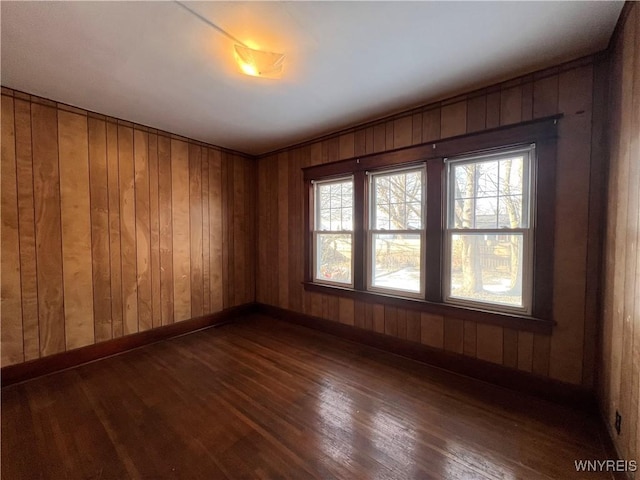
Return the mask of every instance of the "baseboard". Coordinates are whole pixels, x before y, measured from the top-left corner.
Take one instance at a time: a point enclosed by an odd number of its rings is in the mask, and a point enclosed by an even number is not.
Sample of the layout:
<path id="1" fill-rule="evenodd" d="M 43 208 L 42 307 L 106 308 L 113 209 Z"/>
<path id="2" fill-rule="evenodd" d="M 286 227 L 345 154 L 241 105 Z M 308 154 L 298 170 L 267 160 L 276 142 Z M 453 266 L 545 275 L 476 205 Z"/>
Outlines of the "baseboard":
<path id="1" fill-rule="evenodd" d="M 63 370 L 96 360 L 107 357 L 163 340 L 193 332 L 201 329 L 230 322 L 254 312 L 258 309 L 255 303 L 250 303 L 229 308 L 219 312 L 163 326 L 99 343 L 14 365 L 3 367 L 0 371 L 2 387 Z"/>
<path id="2" fill-rule="evenodd" d="M 454 353 L 439 350 L 420 344 L 307 315 L 264 304 L 257 304 L 258 312 L 280 319 L 335 335 L 351 341 L 364 344 L 450 371 L 557 403 L 570 406 L 596 415 L 598 411 L 593 392 L 586 388 L 565 383 L 552 379 L 512 369 L 499 365 Z"/>

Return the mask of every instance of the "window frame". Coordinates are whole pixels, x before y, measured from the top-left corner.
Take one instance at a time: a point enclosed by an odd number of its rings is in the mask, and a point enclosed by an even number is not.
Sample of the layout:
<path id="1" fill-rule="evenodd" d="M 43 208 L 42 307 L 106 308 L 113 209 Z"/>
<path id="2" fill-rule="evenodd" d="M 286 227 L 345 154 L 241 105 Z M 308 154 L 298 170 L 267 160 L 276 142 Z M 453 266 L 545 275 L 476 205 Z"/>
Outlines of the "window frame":
<path id="1" fill-rule="evenodd" d="M 351 298 L 358 301 L 410 309 L 451 318 L 498 325 L 538 333 L 549 334 L 555 324 L 552 316 L 555 207 L 556 145 L 558 123 L 562 115 L 554 116 L 428 142 L 419 145 L 356 157 L 350 159 L 302 168 L 307 193 L 304 198 L 305 206 L 305 264 L 303 284 L 306 291 Z M 535 225 L 533 233 L 533 287 L 530 313 L 491 309 L 481 306 L 448 303 L 444 301 L 445 236 L 447 215 L 446 208 L 446 171 L 444 159 L 485 153 L 526 146 L 535 143 L 537 168 L 533 186 L 535 193 L 531 222 Z M 423 213 L 426 217 L 425 250 L 425 291 L 422 297 L 410 297 L 393 293 L 367 290 L 367 241 L 369 217 L 368 213 L 370 200 L 367 173 L 410 167 L 426 165 L 426 195 Z M 353 229 L 353 287 L 320 284 L 312 280 L 311 237 L 313 213 L 310 208 L 313 204 L 312 181 L 342 177 L 353 175 L 354 208 Z"/>
<path id="2" fill-rule="evenodd" d="M 445 217 L 443 259 L 443 303 L 493 310 L 501 312 L 528 315 L 532 314 L 533 284 L 533 269 L 535 236 L 536 180 L 537 167 L 535 142 L 529 145 L 512 148 L 507 148 L 467 155 L 462 155 L 444 159 L 446 180 Z M 452 226 L 453 220 L 452 212 L 455 202 L 455 191 L 452 185 L 452 167 L 457 165 L 476 164 L 485 161 L 500 160 L 521 152 L 526 152 L 526 171 L 523 171 L 525 179 L 523 183 L 523 202 L 527 200 L 527 227 L 507 228 L 496 227 L 492 228 L 457 228 Z M 523 263 L 522 268 L 522 307 L 452 296 L 451 289 L 452 237 L 457 234 L 480 235 L 490 235 L 511 234 L 522 234 Z"/>
<path id="3" fill-rule="evenodd" d="M 368 220 L 366 228 L 366 252 L 365 258 L 369 260 L 365 264 L 367 273 L 366 278 L 366 287 L 367 291 L 402 297 L 424 298 L 425 292 L 425 266 L 426 256 L 424 247 L 426 242 L 426 166 L 422 164 L 388 169 L 382 169 L 370 172 L 366 172 L 367 176 L 369 196 L 368 210 L 366 214 Z M 421 229 L 389 230 L 374 229 L 376 217 L 375 209 L 377 205 L 374 185 L 375 177 L 417 171 L 421 173 Z M 373 282 L 374 263 L 373 238 L 377 234 L 399 234 L 420 235 L 420 288 L 418 292 L 397 288 L 375 286 Z"/>
<path id="4" fill-rule="evenodd" d="M 353 193 L 353 175 L 347 175 L 328 179 L 324 179 L 312 182 L 313 188 L 314 204 L 313 229 L 312 233 L 313 237 L 313 250 L 312 259 L 313 265 L 312 276 L 313 282 L 326 285 L 331 285 L 346 288 L 353 288 L 354 284 L 354 259 L 355 255 L 354 242 L 354 234 L 353 223 L 355 215 L 354 208 L 355 201 Z M 317 196 L 316 192 L 319 185 L 328 185 L 342 183 L 348 180 L 352 182 L 352 230 L 319 230 L 317 221 L 319 212 L 318 206 L 315 200 Z M 341 235 L 349 234 L 351 237 L 351 260 L 350 264 L 351 269 L 350 273 L 351 283 L 332 281 L 316 278 L 317 271 L 317 259 L 318 255 L 317 246 L 318 233 Z"/>

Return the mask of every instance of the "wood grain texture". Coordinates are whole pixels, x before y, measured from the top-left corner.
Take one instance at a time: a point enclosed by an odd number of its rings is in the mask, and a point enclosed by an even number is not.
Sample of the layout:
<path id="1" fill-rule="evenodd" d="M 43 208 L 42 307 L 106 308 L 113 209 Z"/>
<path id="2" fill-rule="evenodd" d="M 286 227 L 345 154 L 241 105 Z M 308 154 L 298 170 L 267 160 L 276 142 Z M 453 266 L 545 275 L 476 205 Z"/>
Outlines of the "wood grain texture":
<path id="1" fill-rule="evenodd" d="M 421 343 L 428 346 L 439 349 L 444 349 L 444 318 L 440 315 L 435 315 L 423 312 L 421 315 Z"/>
<path id="2" fill-rule="evenodd" d="M 121 247 L 120 205 L 119 174 L 118 133 L 116 124 L 106 122 L 108 193 L 109 209 L 109 228 L 108 233 L 109 239 L 110 265 L 111 312 L 111 323 L 112 337 L 117 338 L 124 334 L 123 321 L 122 278 Z"/>
<path id="3" fill-rule="evenodd" d="M 190 227 L 189 176 L 189 151 L 187 143 L 176 139 L 171 139 L 172 221 L 173 243 L 172 249 L 173 255 L 173 294 L 174 322 L 190 319 L 192 306 L 191 293 Z"/>
<path id="4" fill-rule="evenodd" d="M 477 323 L 472 321 L 464 321 L 463 328 L 463 354 L 474 357 L 476 356 L 477 348 Z"/>
<path id="5" fill-rule="evenodd" d="M 173 246 L 173 223 L 172 200 L 172 162 L 171 158 L 172 152 L 170 139 L 163 136 L 158 136 L 158 145 L 159 211 L 160 245 L 160 293 L 161 325 L 174 324 Z"/>
<path id="6" fill-rule="evenodd" d="M 449 317 L 444 317 L 444 349 L 451 352 L 458 353 L 464 353 L 464 322 L 461 320 Z"/>
<path id="7" fill-rule="evenodd" d="M 90 179 L 91 231 L 93 288 L 94 319 L 95 342 L 105 341 L 112 338 L 112 309 L 110 255 L 109 220 L 108 170 L 107 165 L 107 144 L 106 125 L 104 121 L 93 118 L 88 118 L 89 175 Z"/>
<path id="8" fill-rule="evenodd" d="M 71 349 L 91 344 L 95 342 L 94 323 L 91 225 L 91 217 L 87 125 L 87 117 L 63 111 L 58 111 L 58 127 L 62 244 L 64 291 L 65 328 L 66 348 Z"/>
<path id="9" fill-rule="evenodd" d="M 134 134 L 135 209 L 136 255 L 136 260 L 138 331 L 145 331 L 153 327 L 152 312 L 152 289 L 151 266 L 151 242 L 149 196 L 149 171 L 148 148 L 148 133 L 135 129 Z"/>
<path id="10" fill-rule="evenodd" d="M 150 133 L 148 143 L 149 186 L 150 241 L 151 269 L 151 295 L 152 317 L 152 327 L 154 328 L 162 325 L 161 288 L 161 271 L 160 230 L 159 191 L 159 174 L 158 135 L 154 133 Z"/>
<path id="11" fill-rule="evenodd" d="M 473 479 L 514 478 L 539 479 L 562 478 L 567 480 L 585 478 L 567 458 L 608 458 L 598 440 L 598 416 L 576 411 L 399 357 L 370 347 L 361 346 L 321 333 L 261 317 L 184 336 L 2 390 L 2 478 L 161 478 L 174 475 L 186 478 L 254 478 L 257 472 L 264 478 L 396 478 Z M 588 474 L 595 480 L 610 478 L 609 472 Z"/>
<path id="12" fill-rule="evenodd" d="M 558 324 L 551 340 L 550 376 L 571 383 L 582 383 L 582 364 L 587 255 L 588 221 L 588 210 L 583 207 L 589 203 L 589 171 L 587 161 L 591 154 L 590 132 L 592 103 L 593 67 L 589 65 L 560 74 L 558 82 L 558 109 L 565 114 L 559 128 L 559 137 L 557 146 L 556 217 L 562 221 L 556 221 L 555 236 L 556 256 L 554 272 L 554 318 Z M 570 191 L 572 195 L 558 195 L 565 191 Z"/>
<path id="13" fill-rule="evenodd" d="M 38 281 L 38 307 L 40 339 L 40 352 L 41 356 L 57 353 L 65 350 L 65 332 L 62 263 L 62 245 L 60 203 L 60 185 L 58 159 L 58 139 L 57 110 L 33 103 L 31 107 L 32 121 L 32 136 L 34 183 L 34 198 L 36 229 L 36 250 Z"/>
<path id="14" fill-rule="evenodd" d="M 137 279 L 136 225 L 135 198 L 135 173 L 133 145 L 133 128 L 118 124 L 118 141 L 120 212 L 120 231 L 122 278 L 123 322 L 123 335 L 138 332 L 138 302 Z"/>
<path id="15" fill-rule="evenodd" d="M 2 200 L 0 213 L 2 218 L 1 241 L 1 262 L 2 270 L 1 283 L 2 299 L 1 303 L 2 315 L 2 330 L 1 334 L 2 362 L 8 365 L 22 362 L 24 358 L 22 316 L 22 295 L 20 279 L 20 265 L 18 205 L 14 114 L 14 99 L 3 95 L 1 109 L 3 138 L 1 149 Z"/>
<path id="16" fill-rule="evenodd" d="M 280 251 L 285 252 L 289 252 L 289 237 L 288 232 L 290 220 L 288 213 L 289 209 L 289 161 L 287 153 L 279 153 L 277 159 L 278 183 L 278 194 L 277 198 L 278 208 L 278 234 Z M 279 268 L 278 275 L 278 283 L 279 287 L 278 292 L 278 306 L 285 308 L 289 308 L 289 268 Z"/>
<path id="17" fill-rule="evenodd" d="M 241 304 L 255 301 L 255 178 L 252 159 L 235 153 L 224 153 L 231 163 L 240 163 L 238 169 L 227 169 L 226 182 L 221 182 L 221 149 L 182 138 L 173 140 L 177 146 L 172 153 L 170 134 L 3 88 L 2 147 L 3 271 L 2 366 L 14 365 L 82 347 L 102 344 L 112 339 L 174 323 L 177 311 L 180 320 L 221 311 L 223 290 Z M 239 271 L 228 285 L 222 281 L 222 252 L 226 251 L 227 271 Z M 223 221 L 228 221 L 226 238 L 222 235 Z M 177 303 L 174 298 L 174 285 L 178 286 Z M 222 197 L 232 200 L 223 205 Z M 4 253 L 13 252 L 11 259 Z"/>
<path id="18" fill-rule="evenodd" d="M 20 243 L 19 247 L 20 257 L 20 271 L 22 306 L 22 320 L 24 355 L 25 361 L 38 358 L 40 354 L 37 269 L 35 223 L 34 186 L 31 122 L 31 104 L 26 101 L 14 99 L 15 138 L 18 214 Z"/>
<path id="19" fill-rule="evenodd" d="M 461 101 L 441 108 L 441 121 L 440 134 L 441 138 L 445 138 L 463 134 L 466 133 L 467 105 L 467 101 Z"/>
<path id="20" fill-rule="evenodd" d="M 494 363 L 503 364 L 503 328 L 498 326 L 491 325 L 477 324 L 477 358 Z"/>
<path id="21" fill-rule="evenodd" d="M 222 263 L 222 253 L 223 249 L 222 234 L 222 195 L 221 172 L 221 156 L 219 151 L 210 149 L 208 153 L 209 163 L 209 205 L 210 227 L 210 299 L 211 311 L 215 312 L 222 310 L 223 306 Z"/>
<path id="22" fill-rule="evenodd" d="M 200 146 L 189 144 L 189 207 L 190 217 L 189 221 L 190 229 L 190 261 L 191 311 L 190 316 L 198 317 L 203 314 L 204 295 L 203 288 L 203 270 L 202 266 L 203 260 L 202 252 L 203 248 L 202 223 L 202 179 L 201 175 L 202 163 L 202 150 Z"/>
<path id="23" fill-rule="evenodd" d="M 211 312 L 210 277 L 210 270 L 211 266 L 210 257 L 210 226 L 209 203 L 209 157 L 208 148 L 203 148 L 201 154 L 201 193 L 202 215 L 202 269 L 203 291 L 203 312 Z"/>
<path id="24" fill-rule="evenodd" d="M 623 10 L 612 43 L 612 55 L 610 67 L 609 113 L 606 122 L 608 129 L 610 166 L 606 217 L 607 227 L 604 255 L 602 341 L 598 390 L 604 417 L 610 434 L 621 457 L 628 460 L 640 458 L 640 424 L 638 411 L 640 400 L 640 283 L 638 277 L 640 258 L 638 251 L 640 239 L 640 118 L 640 9 L 637 3 L 629 2 Z M 622 417 L 621 432 L 617 434 L 614 427 L 616 410 Z"/>

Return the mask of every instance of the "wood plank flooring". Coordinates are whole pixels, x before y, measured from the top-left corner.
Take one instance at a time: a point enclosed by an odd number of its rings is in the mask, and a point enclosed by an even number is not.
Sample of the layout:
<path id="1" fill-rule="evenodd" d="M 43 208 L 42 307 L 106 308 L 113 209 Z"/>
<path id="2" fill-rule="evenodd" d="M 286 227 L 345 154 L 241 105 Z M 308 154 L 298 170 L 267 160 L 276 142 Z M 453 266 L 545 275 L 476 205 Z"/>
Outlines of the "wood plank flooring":
<path id="1" fill-rule="evenodd" d="M 197 332 L 2 390 L 2 479 L 156 479 L 279 478 L 410 479 L 536 479 L 611 478 L 608 474 L 576 473 L 574 459 L 606 459 L 598 434 L 597 419 L 560 407 L 297 326 L 256 315 L 238 322 Z"/>

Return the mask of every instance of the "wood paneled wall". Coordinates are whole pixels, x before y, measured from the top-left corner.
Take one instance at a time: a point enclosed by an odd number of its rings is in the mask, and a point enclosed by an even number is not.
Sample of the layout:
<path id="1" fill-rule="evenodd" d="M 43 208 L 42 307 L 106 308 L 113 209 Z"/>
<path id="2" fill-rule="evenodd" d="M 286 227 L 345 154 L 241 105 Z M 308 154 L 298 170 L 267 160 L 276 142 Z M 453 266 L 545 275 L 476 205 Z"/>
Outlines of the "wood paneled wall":
<path id="1" fill-rule="evenodd" d="M 255 170 L 252 158 L 120 120 L 113 119 L 2 88 L 1 214 L 2 220 L 1 254 L 2 270 L 2 366 L 11 365 L 219 311 L 234 306 L 255 301 Z"/>
<path id="2" fill-rule="evenodd" d="M 592 120 L 594 108 L 599 108 L 596 89 L 600 88 L 603 66 L 591 56 L 572 63 L 519 78 L 459 97 L 425 106 L 388 119 L 347 130 L 339 134 L 260 157 L 258 169 L 258 230 L 257 301 L 263 303 L 386 334 L 577 385 L 593 386 L 596 312 L 590 305 L 587 293 L 597 290 L 598 279 L 587 275 L 587 270 L 598 263 L 599 211 L 601 207 L 596 194 L 600 180 L 590 174 L 603 160 L 602 156 L 592 155 L 592 142 L 598 141 L 594 130 L 592 139 Z M 565 114 L 560 122 L 557 149 L 557 220 L 555 230 L 554 300 L 553 311 L 557 324 L 552 335 L 544 335 L 376 304 L 367 304 L 347 298 L 304 291 L 301 282 L 303 278 L 303 194 L 302 167 L 408 146 L 542 117 L 559 113 Z"/>
<path id="3" fill-rule="evenodd" d="M 605 252 L 603 325 L 602 366 L 599 382 L 600 403 L 612 437 L 622 458 L 640 461 L 640 343 L 640 6 L 635 2 L 627 3 L 613 41 L 610 86 L 609 137 L 610 161 Z M 617 434 L 614 428 L 616 409 L 622 415 L 621 434 Z M 637 472 L 635 478 L 640 478 Z"/>

